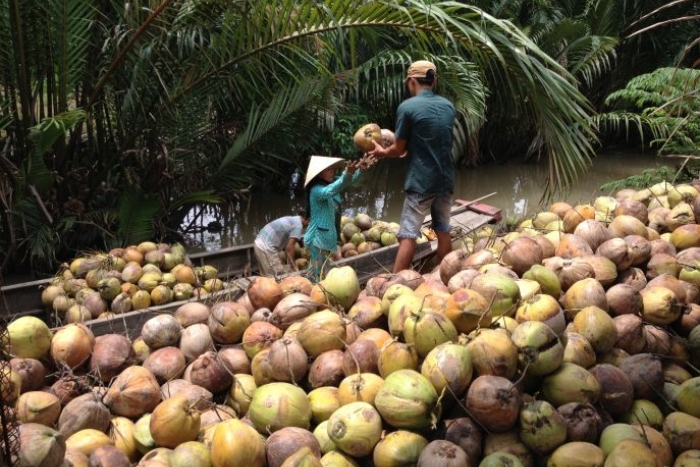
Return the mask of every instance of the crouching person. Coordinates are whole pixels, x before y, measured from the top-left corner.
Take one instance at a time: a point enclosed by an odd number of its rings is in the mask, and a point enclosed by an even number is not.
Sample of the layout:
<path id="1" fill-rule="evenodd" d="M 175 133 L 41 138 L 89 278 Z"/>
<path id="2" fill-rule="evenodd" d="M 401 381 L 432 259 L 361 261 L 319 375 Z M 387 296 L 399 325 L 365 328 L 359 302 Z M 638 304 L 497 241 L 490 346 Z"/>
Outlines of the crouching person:
<path id="1" fill-rule="evenodd" d="M 254 244 L 254 250 L 259 266 L 261 275 L 279 277 L 297 270 L 294 256 L 296 244 L 303 238 L 303 231 L 309 222 L 304 212 L 298 215 L 279 218 L 265 225 L 256 237 Z M 282 251 L 286 260 L 285 265 L 281 258 Z"/>

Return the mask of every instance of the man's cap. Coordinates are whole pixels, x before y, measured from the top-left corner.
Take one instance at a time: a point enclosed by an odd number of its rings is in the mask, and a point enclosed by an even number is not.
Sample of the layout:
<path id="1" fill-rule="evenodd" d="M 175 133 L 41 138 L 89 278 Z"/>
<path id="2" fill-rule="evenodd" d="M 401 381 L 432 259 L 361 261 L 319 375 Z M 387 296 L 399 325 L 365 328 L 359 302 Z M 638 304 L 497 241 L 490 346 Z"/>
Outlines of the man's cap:
<path id="1" fill-rule="evenodd" d="M 306 175 L 304 186 L 305 187 L 318 175 L 324 170 L 330 167 L 341 167 L 346 162 L 343 158 L 319 156 L 313 155 L 310 159 Z"/>
<path id="2" fill-rule="evenodd" d="M 437 77 L 436 66 L 432 62 L 425 60 L 421 60 L 414 62 L 409 66 L 406 78 L 407 81 L 410 78 L 423 79 L 427 78 L 428 71 L 433 70 L 434 73 L 433 76 Z"/>

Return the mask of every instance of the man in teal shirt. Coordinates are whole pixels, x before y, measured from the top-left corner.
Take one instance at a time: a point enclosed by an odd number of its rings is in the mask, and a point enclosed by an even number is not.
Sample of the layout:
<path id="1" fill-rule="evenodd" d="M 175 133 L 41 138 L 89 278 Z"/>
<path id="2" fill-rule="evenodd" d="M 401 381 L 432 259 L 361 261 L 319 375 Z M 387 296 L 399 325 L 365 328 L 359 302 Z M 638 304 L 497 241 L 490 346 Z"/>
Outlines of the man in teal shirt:
<path id="1" fill-rule="evenodd" d="M 429 211 L 438 240 L 437 261 L 441 260 L 451 250 L 450 225 L 450 212 L 454 187 L 454 170 L 451 156 L 453 127 L 456 115 L 454 104 L 433 92 L 438 77 L 436 67 L 432 62 L 421 60 L 410 64 L 405 82 L 412 97 L 401 103 L 398 108 L 394 144 L 385 149 L 375 142 L 375 149 L 369 153 L 377 158 L 400 157 L 408 151 L 409 165 L 404 187 L 406 194 L 402 214 L 399 235 L 399 248 L 394 266 L 394 273 L 410 268 L 416 248 L 416 240 L 421 234 L 421 227 Z"/>

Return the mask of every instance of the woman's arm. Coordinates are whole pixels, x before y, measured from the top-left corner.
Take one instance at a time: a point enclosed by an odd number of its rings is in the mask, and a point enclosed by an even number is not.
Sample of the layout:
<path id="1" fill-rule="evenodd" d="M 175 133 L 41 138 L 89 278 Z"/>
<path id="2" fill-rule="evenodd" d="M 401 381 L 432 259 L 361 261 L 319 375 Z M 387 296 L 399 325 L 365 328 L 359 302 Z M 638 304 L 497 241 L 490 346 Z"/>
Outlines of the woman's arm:
<path id="1" fill-rule="evenodd" d="M 357 165 L 351 162 L 349 162 L 340 177 L 333 182 L 325 186 L 316 185 L 313 189 L 313 195 L 321 199 L 328 199 L 343 191 L 343 189 L 355 181 L 359 176 L 359 171 L 357 171 Z"/>

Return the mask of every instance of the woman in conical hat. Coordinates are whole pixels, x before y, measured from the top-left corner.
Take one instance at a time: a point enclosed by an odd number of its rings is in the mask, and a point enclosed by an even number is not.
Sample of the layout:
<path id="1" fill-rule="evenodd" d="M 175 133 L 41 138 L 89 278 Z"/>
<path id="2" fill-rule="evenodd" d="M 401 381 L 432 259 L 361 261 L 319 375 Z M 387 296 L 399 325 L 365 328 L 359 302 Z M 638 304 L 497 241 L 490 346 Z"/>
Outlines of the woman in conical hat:
<path id="1" fill-rule="evenodd" d="M 340 193 L 358 180 L 360 173 L 357 162 L 350 162 L 346 163 L 344 159 L 332 157 L 311 156 L 305 179 L 305 185 L 307 205 L 307 214 L 309 222 L 304 239 L 304 243 L 311 253 L 312 273 L 319 279 L 324 262 L 337 251 L 339 236 L 338 232 L 342 210 Z M 335 178 L 335 170 L 345 165 L 345 169 L 339 177 Z"/>

